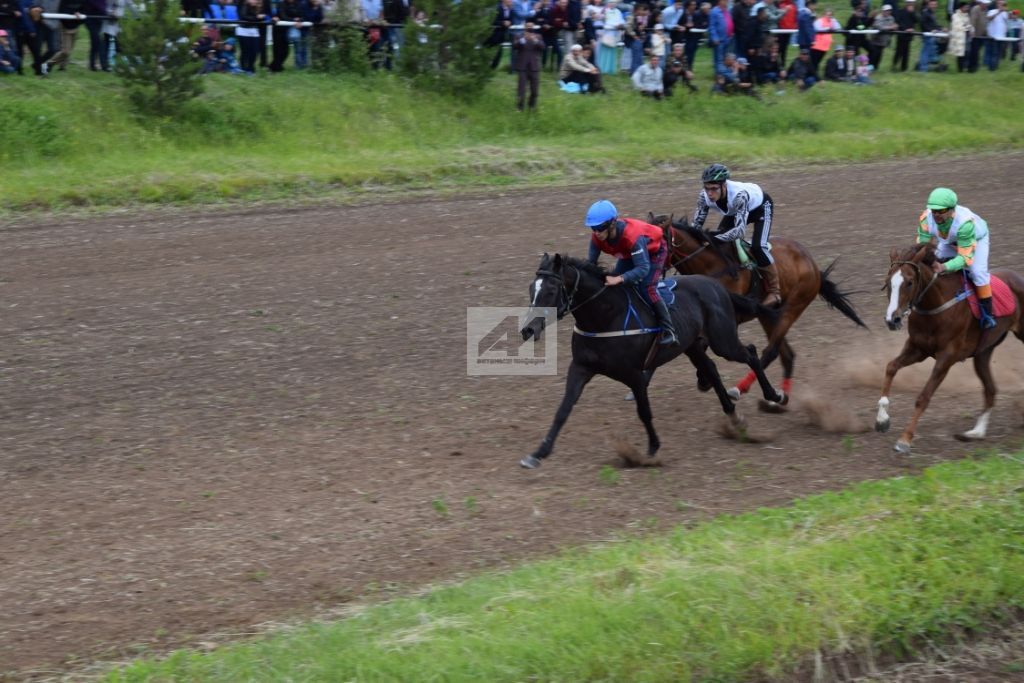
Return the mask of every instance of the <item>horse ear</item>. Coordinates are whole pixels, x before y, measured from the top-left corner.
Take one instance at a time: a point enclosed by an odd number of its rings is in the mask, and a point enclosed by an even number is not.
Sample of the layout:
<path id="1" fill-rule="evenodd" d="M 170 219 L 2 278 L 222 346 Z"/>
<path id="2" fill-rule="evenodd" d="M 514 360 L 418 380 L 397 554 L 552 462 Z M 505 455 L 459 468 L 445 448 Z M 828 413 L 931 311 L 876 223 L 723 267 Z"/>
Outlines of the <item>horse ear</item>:
<path id="1" fill-rule="evenodd" d="M 890 258 L 890 263 L 895 263 L 899 258 L 900 250 L 896 247 L 891 247 L 889 256 Z"/>
<path id="2" fill-rule="evenodd" d="M 651 210 L 648 213 L 648 223 L 655 225 L 656 223 L 656 217 Z"/>
<path id="3" fill-rule="evenodd" d="M 562 266 L 562 258 L 561 254 L 557 253 L 554 256 L 553 264 L 553 268 L 556 272 L 560 270 Z"/>

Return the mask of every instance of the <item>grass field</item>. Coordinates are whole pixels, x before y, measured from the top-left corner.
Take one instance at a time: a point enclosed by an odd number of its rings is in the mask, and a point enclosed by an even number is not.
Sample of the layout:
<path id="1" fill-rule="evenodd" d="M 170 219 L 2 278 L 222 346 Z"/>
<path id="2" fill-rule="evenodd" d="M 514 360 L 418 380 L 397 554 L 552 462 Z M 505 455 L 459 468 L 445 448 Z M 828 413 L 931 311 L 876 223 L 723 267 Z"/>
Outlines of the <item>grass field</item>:
<path id="1" fill-rule="evenodd" d="M 690 681 L 789 680 L 818 656 L 904 657 L 924 644 L 982 632 L 1013 620 L 1024 602 L 1024 453 L 941 464 L 916 477 L 862 483 L 847 491 L 816 496 L 785 507 L 718 519 L 660 537 L 623 541 L 432 590 L 424 595 L 356 610 L 338 621 L 307 625 L 264 639 L 205 653 L 180 652 L 163 661 L 140 662 L 110 675 L 109 681 L 327 681 L 350 680 L 397 681 Z"/>
<path id="2" fill-rule="evenodd" d="M 44 80 L 29 77 L 0 79 L 0 157 L 5 167 L 5 181 L 0 187 L 0 212 L 172 203 L 202 203 L 264 199 L 279 200 L 395 190 L 455 191 L 469 187 L 542 184 L 683 172 L 691 175 L 712 158 L 743 167 L 936 155 L 1019 148 L 1024 138 L 1022 75 L 1015 61 L 996 73 L 881 74 L 874 88 L 832 83 L 805 93 L 764 89 L 764 100 L 709 95 L 707 78 L 699 95 L 682 94 L 663 102 L 643 100 L 631 92 L 626 76 L 608 78 L 612 93 L 606 97 L 567 95 L 557 90 L 553 76 L 545 75 L 538 114 L 520 114 L 513 109 L 514 78 L 502 71 L 475 104 L 461 104 L 415 90 L 386 73 L 360 78 L 290 72 L 253 78 L 210 75 L 206 94 L 175 120 L 138 120 L 131 114 L 117 79 L 108 74 L 85 72 L 80 64 Z"/>

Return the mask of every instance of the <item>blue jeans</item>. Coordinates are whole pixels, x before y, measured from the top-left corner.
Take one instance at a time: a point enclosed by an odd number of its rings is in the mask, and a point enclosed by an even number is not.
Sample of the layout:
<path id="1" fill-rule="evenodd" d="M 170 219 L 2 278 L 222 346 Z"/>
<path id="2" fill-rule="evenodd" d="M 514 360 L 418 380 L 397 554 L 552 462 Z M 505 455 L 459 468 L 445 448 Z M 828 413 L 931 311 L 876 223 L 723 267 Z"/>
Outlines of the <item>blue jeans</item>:
<path id="1" fill-rule="evenodd" d="M 984 63 L 990 71 L 995 71 L 998 67 L 1000 59 L 1000 43 L 992 38 L 986 41 L 984 48 Z"/>
<path id="2" fill-rule="evenodd" d="M 936 45 L 934 37 L 924 36 L 917 71 L 927 72 L 931 62 L 936 56 Z"/>

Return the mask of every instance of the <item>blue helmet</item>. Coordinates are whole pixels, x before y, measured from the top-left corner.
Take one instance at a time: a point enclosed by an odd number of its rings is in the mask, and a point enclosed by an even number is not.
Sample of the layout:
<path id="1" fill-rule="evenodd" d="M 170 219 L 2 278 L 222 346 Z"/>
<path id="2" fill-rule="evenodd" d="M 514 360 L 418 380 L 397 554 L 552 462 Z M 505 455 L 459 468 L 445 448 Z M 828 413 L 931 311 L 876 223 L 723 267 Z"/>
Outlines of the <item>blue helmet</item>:
<path id="1" fill-rule="evenodd" d="M 618 212 L 614 204 L 607 200 L 600 200 L 591 205 L 587 213 L 585 221 L 585 225 L 593 229 L 599 228 L 606 223 L 618 217 Z"/>

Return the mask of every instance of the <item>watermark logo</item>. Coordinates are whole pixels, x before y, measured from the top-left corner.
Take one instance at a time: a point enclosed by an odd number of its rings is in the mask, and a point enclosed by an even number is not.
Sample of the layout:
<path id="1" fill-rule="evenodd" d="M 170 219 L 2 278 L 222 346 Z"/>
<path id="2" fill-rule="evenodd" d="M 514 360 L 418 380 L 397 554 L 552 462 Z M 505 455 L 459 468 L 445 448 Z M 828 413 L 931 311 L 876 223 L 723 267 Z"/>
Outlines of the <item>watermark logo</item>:
<path id="1" fill-rule="evenodd" d="M 557 375 L 557 359 L 556 318 L 553 309 L 533 309 L 510 307 L 469 307 L 467 311 L 467 373 L 471 376 L 494 375 Z M 539 341 L 534 337 L 524 342 L 521 331 L 530 321 L 539 317 L 544 319 L 544 330 Z"/>

